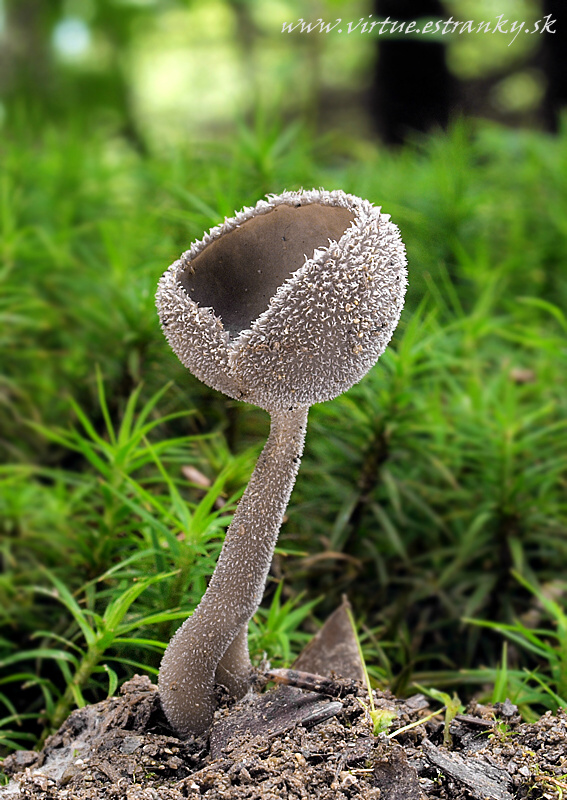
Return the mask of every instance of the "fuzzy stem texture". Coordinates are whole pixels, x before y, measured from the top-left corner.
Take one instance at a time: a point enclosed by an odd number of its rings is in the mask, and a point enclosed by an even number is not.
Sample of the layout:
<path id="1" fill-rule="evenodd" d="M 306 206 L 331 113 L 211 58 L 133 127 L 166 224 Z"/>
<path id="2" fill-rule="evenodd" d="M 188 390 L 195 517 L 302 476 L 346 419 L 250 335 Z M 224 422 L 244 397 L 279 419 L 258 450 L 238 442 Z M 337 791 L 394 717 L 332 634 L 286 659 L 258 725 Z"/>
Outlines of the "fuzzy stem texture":
<path id="1" fill-rule="evenodd" d="M 210 726 L 216 706 L 214 691 L 215 682 L 224 684 L 235 697 L 243 696 L 249 687 L 252 673 L 247 646 L 247 625 L 260 604 L 280 527 L 296 478 L 304 445 L 308 406 L 289 411 L 272 412 L 270 434 L 228 530 L 217 565 L 206 592 L 192 616 L 184 622 L 172 639 L 163 657 L 159 677 L 159 688 L 162 705 L 170 724 L 182 735 L 198 735 Z"/>

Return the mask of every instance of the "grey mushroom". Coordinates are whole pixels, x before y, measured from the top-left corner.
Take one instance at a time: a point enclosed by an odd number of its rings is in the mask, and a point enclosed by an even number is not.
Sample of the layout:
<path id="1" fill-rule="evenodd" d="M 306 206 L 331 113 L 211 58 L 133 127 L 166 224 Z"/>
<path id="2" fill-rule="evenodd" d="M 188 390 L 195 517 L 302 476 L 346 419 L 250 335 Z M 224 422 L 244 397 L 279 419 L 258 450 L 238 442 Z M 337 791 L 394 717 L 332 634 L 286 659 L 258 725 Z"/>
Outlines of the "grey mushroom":
<path id="1" fill-rule="evenodd" d="M 247 647 L 247 625 L 261 601 L 280 526 L 296 477 L 303 450 L 309 405 L 336 397 L 361 379 L 383 353 L 400 318 L 407 282 L 405 250 L 397 227 L 370 202 L 340 191 L 311 190 L 271 196 L 212 229 L 165 272 L 160 281 L 156 300 L 164 333 L 181 362 L 204 383 L 234 398 L 255 404 L 268 411 L 272 420 L 268 439 L 228 530 L 218 563 L 201 603 L 172 638 L 161 663 L 158 683 L 161 701 L 170 724 L 181 735 L 200 734 L 210 726 L 215 709 L 215 683 L 223 684 L 236 699 L 244 695 L 251 685 L 252 670 Z"/>

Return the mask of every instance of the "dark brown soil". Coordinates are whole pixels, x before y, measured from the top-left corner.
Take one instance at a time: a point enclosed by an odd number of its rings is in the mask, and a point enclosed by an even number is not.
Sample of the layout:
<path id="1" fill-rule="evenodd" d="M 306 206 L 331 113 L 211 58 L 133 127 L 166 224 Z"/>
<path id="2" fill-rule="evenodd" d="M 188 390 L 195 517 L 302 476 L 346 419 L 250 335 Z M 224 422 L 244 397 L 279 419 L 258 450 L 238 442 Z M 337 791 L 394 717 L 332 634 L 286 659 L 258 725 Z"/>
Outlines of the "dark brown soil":
<path id="1" fill-rule="evenodd" d="M 13 777 L 10 784 L 0 789 L 0 798 L 55 800 L 179 800 L 186 798 L 213 800 L 262 800 L 319 798 L 323 800 L 466 800 L 559 799 L 567 796 L 567 713 L 546 714 L 535 724 L 522 723 L 510 702 L 495 707 L 473 706 L 451 723 L 451 746 L 443 745 L 443 717 L 433 719 L 393 738 L 394 731 L 429 714 L 426 701 L 420 694 L 402 702 L 387 694 L 376 694 L 376 705 L 397 712 L 388 733 L 373 737 L 367 716 L 357 696 L 364 701 L 363 691 L 344 681 L 346 695 L 331 697 L 286 686 L 250 696 L 236 706 L 219 708 L 211 737 L 180 740 L 169 731 L 161 711 L 157 691 L 148 678 L 138 676 L 123 686 L 121 696 L 73 712 L 57 733 L 48 740 L 42 752 L 19 752 L 7 758 L 3 769 Z M 249 730 L 250 719 L 258 721 Z"/>

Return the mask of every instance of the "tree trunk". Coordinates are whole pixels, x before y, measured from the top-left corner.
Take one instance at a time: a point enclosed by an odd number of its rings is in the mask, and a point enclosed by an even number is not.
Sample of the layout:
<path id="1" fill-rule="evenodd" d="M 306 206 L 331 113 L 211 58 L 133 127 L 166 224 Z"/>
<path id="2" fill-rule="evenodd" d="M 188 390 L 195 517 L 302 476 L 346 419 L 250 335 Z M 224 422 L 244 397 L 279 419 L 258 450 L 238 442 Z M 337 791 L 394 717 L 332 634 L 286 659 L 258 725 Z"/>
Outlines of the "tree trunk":
<path id="1" fill-rule="evenodd" d="M 447 127 L 454 104 L 454 81 L 447 68 L 444 44 L 428 35 L 398 35 L 393 37 L 383 34 L 376 37 L 378 52 L 370 101 L 370 109 L 376 129 L 386 142 L 394 144 L 402 143 L 410 131 L 425 132 L 435 127 Z M 443 20 L 446 16 L 440 0 L 375 0 L 374 19 L 381 21 L 388 17 L 397 23 L 424 20 Z M 391 24 L 385 30 L 391 30 Z"/>

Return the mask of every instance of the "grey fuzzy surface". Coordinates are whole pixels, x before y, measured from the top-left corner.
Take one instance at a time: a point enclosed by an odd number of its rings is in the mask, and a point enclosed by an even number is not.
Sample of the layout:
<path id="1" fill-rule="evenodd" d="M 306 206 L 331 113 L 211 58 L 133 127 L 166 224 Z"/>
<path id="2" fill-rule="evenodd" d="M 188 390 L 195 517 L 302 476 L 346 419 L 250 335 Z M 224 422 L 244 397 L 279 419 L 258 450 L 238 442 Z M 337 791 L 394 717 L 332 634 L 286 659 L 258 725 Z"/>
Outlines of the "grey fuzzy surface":
<path id="1" fill-rule="evenodd" d="M 169 267 L 158 284 L 157 303 L 163 330 L 172 348 L 185 366 L 206 384 L 234 398 L 248 401 L 268 410 L 282 410 L 332 399 L 360 380 L 379 358 L 390 340 L 402 311 L 407 281 L 405 249 L 398 229 L 389 216 L 367 201 L 341 191 L 312 190 L 303 192 L 288 192 L 262 200 L 254 208 L 246 208 L 212 229 Z M 304 256 L 304 262 L 279 285 L 260 314 L 235 335 L 227 330 L 214 308 L 200 305 L 188 295 L 181 280 L 183 273 L 208 246 L 258 216 L 265 215 L 282 205 L 297 207 L 312 204 L 349 209 L 354 219 L 338 241 L 322 240 Z"/>

